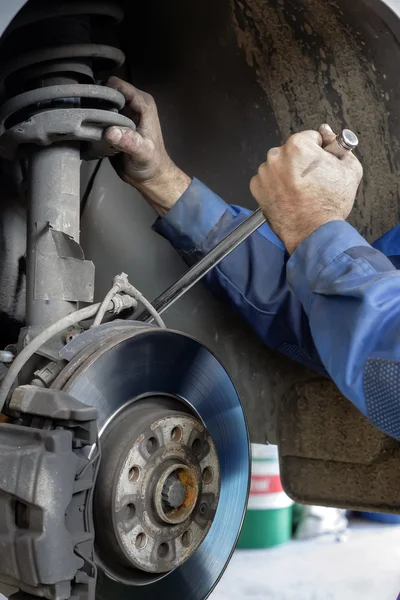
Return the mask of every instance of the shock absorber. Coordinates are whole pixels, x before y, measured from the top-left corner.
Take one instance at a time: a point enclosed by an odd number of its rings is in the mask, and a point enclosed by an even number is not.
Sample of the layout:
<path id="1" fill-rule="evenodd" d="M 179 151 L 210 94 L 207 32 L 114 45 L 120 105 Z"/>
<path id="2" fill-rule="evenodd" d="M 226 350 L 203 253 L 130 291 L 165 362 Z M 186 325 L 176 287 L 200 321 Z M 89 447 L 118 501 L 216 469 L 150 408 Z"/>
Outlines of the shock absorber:
<path id="1" fill-rule="evenodd" d="M 19 159 L 25 168 L 28 197 L 28 207 L 26 287 L 26 327 L 22 336 L 29 334 L 30 339 L 46 326 L 76 310 L 78 302 L 93 302 L 94 265 L 85 259 L 79 243 L 80 221 L 80 172 L 81 160 L 89 160 L 112 155 L 114 150 L 104 141 L 102 134 L 106 126 L 117 125 L 134 128 L 132 121 L 117 112 L 124 106 L 124 98 L 118 91 L 96 84 L 97 80 L 123 64 L 125 55 L 117 48 L 93 43 L 94 34 L 100 21 L 117 24 L 123 17 L 122 11 L 114 3 L 102 1 L 73 1 L 41 3 L 21 13 L 14 22 L 6 43 L 12 56 L 1 73 L 1 79 L 8 98 L 0 108 L 0 156 L 7 159 Z M 54 350 L 44 354 L 51 357 L 58 353 L 60 338 Z"/>

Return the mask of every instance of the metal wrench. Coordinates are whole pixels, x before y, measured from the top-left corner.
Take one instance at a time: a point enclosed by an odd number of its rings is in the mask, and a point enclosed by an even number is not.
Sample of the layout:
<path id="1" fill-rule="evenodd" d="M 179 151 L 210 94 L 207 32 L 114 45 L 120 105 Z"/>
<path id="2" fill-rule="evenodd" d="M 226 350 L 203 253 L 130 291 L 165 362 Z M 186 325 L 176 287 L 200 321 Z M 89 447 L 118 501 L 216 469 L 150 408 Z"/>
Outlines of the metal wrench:
<path id="1" fill-rule="evenodd" d="M 201 259 L 182 276 L 152 302 L 153 306 L 160 315 L 183 295 L 188 291 L 213 268 L 217 265 L 266 222 L 260 207 L 248 217 L 222 240 L 205 256 Z M 359 142 L 357 137 L 351 130 L 345 129 L 337 136 L 336 140 L 326 147 L 325 150 L 341 159 L 347 153 L 352 151 L 357 147 Z M 153 319 L 145 308 L 132 317 L 137 321 L 149 322 Z"/>

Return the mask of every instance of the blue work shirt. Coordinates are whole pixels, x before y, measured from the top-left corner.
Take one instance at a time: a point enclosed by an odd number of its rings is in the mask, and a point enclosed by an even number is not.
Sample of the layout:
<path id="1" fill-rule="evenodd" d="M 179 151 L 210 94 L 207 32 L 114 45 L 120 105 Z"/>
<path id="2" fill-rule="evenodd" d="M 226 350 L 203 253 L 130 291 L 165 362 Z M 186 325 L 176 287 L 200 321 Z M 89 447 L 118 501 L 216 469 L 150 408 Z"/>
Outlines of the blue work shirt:
<path id="1" fill-rule="evenodd" d="M 229 302 L 267 345 L 319 372 L 329 375 L 348 399 L 380 429 L 400 440 L 400 272 L 395 268 L 400 266 L 400 225 L 371 246 L 351 225 L 343 221 L 333 221 L 322 226 L 302 242 L 290 258 L 279 238 L 265 224 L 207 275 L 206 280 L 213 292 L 223 301 Z M 248 216 L 249 211 L 236 206 L 230 206 L 198 180 L 194 179 L 188 189 L 165 217 L 157 220 L 153 228 L 169 240 L 188 263 L 192 264 L 207 253 L 226 235 Z"/>

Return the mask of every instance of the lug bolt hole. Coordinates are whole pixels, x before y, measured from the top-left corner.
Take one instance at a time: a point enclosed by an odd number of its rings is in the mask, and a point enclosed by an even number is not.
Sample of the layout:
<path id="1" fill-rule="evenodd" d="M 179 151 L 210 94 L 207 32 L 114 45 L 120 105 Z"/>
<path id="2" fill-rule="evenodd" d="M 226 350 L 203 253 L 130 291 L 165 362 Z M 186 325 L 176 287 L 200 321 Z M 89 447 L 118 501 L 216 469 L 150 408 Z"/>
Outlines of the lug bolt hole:
<path id="1" fill-rule="evenodd" d="M 207 505 L 206 503 L 202 503 L 199 508 L 199 512 L 201 516 L 205 516 L 205 515 L 207 512 Z"/>
<path id="2" fill-rule="evenodd" d="M 172 430 L 171 435 L 171 440 L 174 442 L 180 442 L 182 438 L 183 434 L 182 430 L 180 427 L 176 427 Z"/>
<path id="3" fill-rule="evenodd" d="M 126 505 L 125 512 L 125 520 L 130 521 L 128 520 L 132 520 L 135 516 L 136 512 L 136 508 L 134 504 L 132 503 L 130 503 Z"/>
<path id="4" fill-rule="evenodd" d="M 206 485 L 211 483 L 213 478 L 213 471 L 211 467 L 206 467 L 204 470 L 202 475 L 203 483 L 206 484 Z"/>
<path id="5" fill-rule="evenodd" d="M 167 543 L 162 543 L 158 548 L 158 554 L 159 558 L 163 559 L 164 558 L 168 555 L 169 549 L 169 547 Z"/>
<path id="6" fill-rule="evenodd" d="M 184 532 L 181 539 L 182 545 L 186 548 L 190 546 L 192 542 L 193 538 L 193 535 L 191 531 L 189 530 L 185 532 Z"/>
<path id="7" fill-rule="evenodd" d="M 203 442 L 200 438 L 196 438 L 193 442 L 192 445 L 192 449 L 195 455 L 199 455 L 202 453 L 203 449 Z"/>
<path id="8" fill-rule="evenodd" d="M 156 438 L 154 437 L 152 437 L 147 440 L 146 447 L 147 451 L 150 455 L 154 453 L 156 450 L 158 446 L 158 442 Z"/>
<path id="9" fill-rule="evenodd" d="M 136 483 L 139 481 L 141 472 L 140 467 L 136 466 L 131 467 L 129 471 L 129 478 L 131 482 Z"/>
<path id="10" fill-rule="evenodd" d="M 138 534 L 135 541 L 135 545 L 137 549 L 144 549 L 147 543 L 147 538 L 146 534 L 142 532 Z"/>

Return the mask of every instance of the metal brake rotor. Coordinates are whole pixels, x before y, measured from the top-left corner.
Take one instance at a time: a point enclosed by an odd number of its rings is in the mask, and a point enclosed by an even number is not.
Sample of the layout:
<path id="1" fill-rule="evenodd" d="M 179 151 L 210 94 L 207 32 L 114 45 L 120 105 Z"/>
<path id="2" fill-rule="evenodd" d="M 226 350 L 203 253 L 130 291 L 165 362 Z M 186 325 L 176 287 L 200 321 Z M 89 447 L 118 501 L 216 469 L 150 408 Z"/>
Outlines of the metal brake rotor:
<path id="1" fill-rule="evenodd" d="M 250 468 L 249 444 L 246 424 L 238 395 L 227 373 L 217 359 L 197 341 L 181 333 L 131 324 L 106 334 L 93 341 L 93 330 L 79 336 L 70 345 L 72 358 L 53 386 L 98 409 L 102 456 L 93 506 L 96 537 L 96 552 L 100 573 L 96 598 L 122 600 L 133 596 L 139 600 L 173 599 L 204 600 L 211 593 L 229 561 L 239 534 L 247 502 Z M 81 349 L 86 336 L 89 343 Z M 78 351 L 74 357 L 74 343 Z"/>

